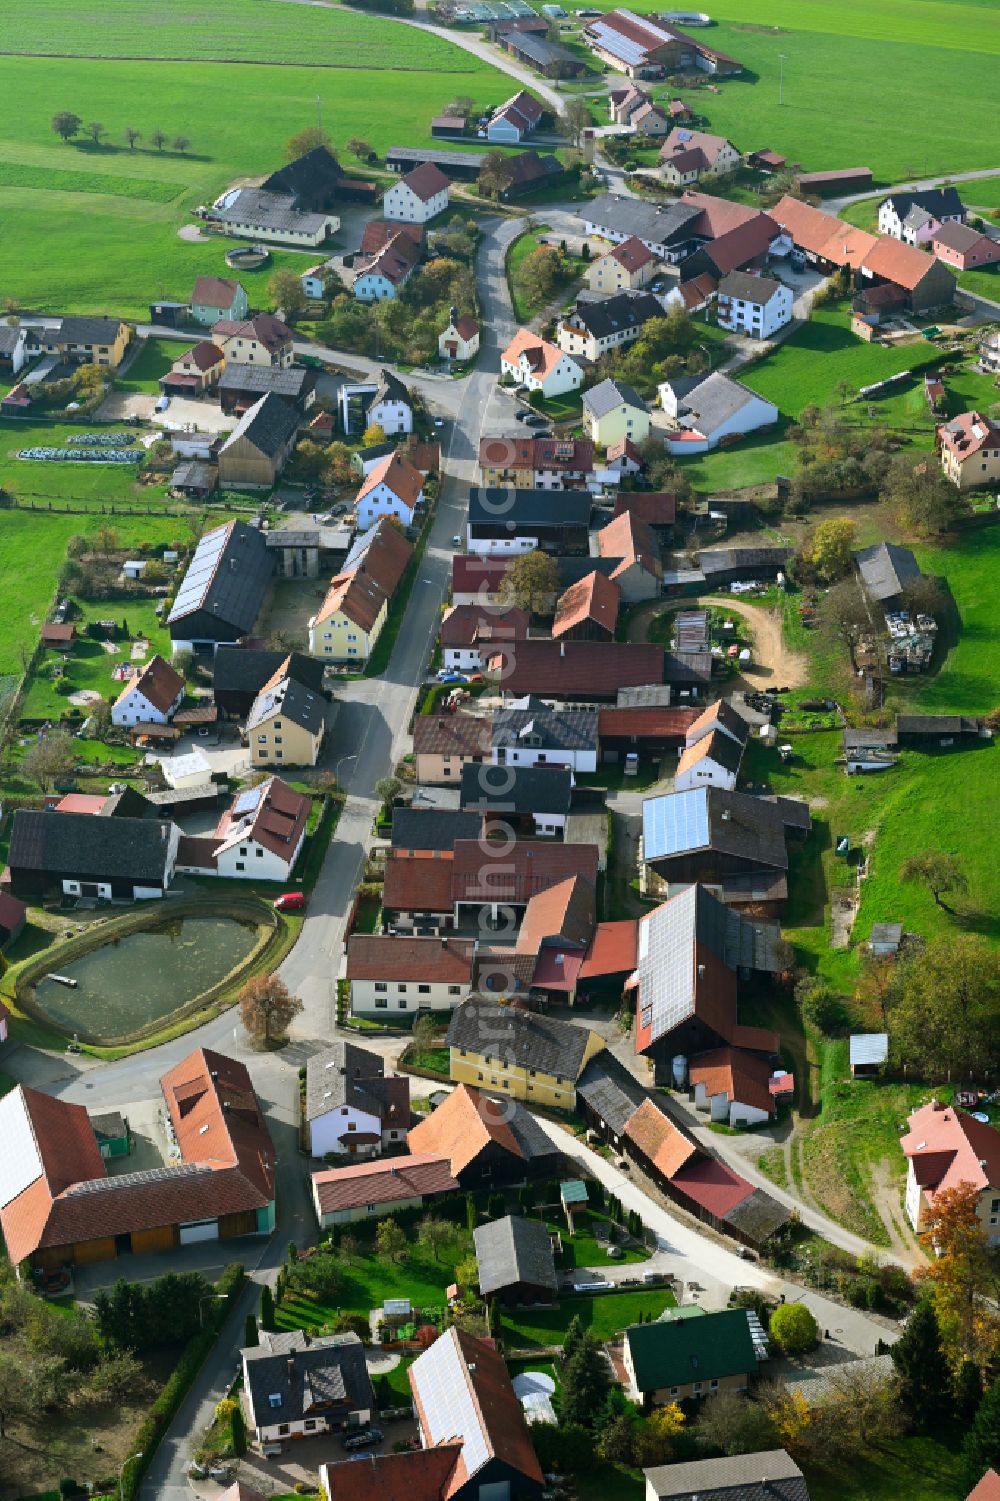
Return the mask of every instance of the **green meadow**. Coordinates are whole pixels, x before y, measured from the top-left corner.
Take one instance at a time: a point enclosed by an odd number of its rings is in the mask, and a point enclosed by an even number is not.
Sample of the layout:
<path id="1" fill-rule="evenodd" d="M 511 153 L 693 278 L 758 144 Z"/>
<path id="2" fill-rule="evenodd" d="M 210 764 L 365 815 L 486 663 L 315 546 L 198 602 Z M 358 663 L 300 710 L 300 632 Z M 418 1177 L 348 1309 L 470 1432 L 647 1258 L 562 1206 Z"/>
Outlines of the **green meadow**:
<path id="1" fill-rule="evenodd" d="M 361 133 L 380 154 L 391 144 L 430 142 L 430 117 L 457 94 L 468 94 L 479 106 L 502 99 L 507 79 L 445 43 L 411 33 L 419 45 L 434 44 L 418 71 L 394 72 L 393 64 L 412 55 L 410 28 L 396 27 L 379 43 L 381 69 L 233 66 L 204 63 L 0 57 L 0 82 L 6 102 L 0 132 L 0 289 L 27 309 L 45 313 L 115 311 L 134 318 L 145 314 L 152 299 L 186 299 L 197 274 L 224 272 L 225 238 L 194 243 L 177 237 L 195 205 L 214 198 L 235 179 L 262 176 L 282 163 L 285 140 L 316 120 L 318 98 L 323 122 L 347 165 L 346 140 Z M 101 120 L 108 130 L 107 144 L 63 143 L 51 131 L 51 116 L 61 109 Z M 124 145 L 125 127 L 191 139 L 187 153 Z M 276 266 L 302 266 L 302 253 L 282 252 L 245 283 L 253 304 L 267 305 L 267 278 Z M 299 19 L 327 13 L 259 0 L 259 9 Z M 337 55 L 358 60 L 366 55 L 344 40 Z M 350 23 L 376 26 L 376 21 L 345 12 Z"/>

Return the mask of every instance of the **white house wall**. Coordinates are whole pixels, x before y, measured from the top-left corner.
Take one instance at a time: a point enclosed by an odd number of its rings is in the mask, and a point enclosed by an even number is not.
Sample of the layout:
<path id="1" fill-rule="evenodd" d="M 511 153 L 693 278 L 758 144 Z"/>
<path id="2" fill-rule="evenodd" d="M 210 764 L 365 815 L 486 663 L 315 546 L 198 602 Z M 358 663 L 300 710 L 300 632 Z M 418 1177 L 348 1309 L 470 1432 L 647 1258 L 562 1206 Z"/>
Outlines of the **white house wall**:
<path id="1" fill-rule="evenodd" d="M 333 1107 L 328 1112 L 313 1119 L 310 1123 L 310 1147 L 313 1156 L 323 1157 L 328 1154 L 357 1155 L 349 1152 L 351 1139 L 359 1134 L 372 1135 L 381 1140 L 382 1126 L 380 1117 L 351 1106 Z M 364 1154 L 370 1154 L 373 1149 L 371 1144 L 366 1144 L 362 1150 Z"/>

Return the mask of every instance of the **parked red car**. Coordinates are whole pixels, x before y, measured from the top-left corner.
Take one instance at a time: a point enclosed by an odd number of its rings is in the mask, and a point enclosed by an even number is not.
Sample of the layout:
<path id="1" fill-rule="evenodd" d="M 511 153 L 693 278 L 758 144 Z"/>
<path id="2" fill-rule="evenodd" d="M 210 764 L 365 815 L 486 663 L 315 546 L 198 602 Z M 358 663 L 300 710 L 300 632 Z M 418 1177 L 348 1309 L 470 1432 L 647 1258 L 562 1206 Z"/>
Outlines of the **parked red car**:
<path id="1" fill-rule="evenodd" d="M 273 906 L 276 910 L 287 911 L 295 911 L 302 910 L 305 905 L 305 895 L 301 892 L 287 892 L 274 899 Z"/>

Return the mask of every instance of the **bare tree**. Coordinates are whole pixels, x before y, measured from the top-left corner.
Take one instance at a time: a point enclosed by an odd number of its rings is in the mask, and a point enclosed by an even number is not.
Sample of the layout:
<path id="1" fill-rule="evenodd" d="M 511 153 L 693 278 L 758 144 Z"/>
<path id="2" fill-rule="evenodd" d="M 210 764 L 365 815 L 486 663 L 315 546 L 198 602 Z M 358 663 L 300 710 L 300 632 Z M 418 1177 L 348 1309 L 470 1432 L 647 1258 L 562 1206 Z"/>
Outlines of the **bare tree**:
<path id="1" fill-rule="evenodd" d="M 24 765 L 29 775 L 39 786 L 43 792 L 48 792 L 55 781 L 66 778 L 72 771 L 75 761 L 71 737 L 62 731 L 58 731 L 38 740 L 25 757 Z"/>
<path id="2" fill-rule="evenodd" d="M 86 132 L 90 137 L 95 146 L 99 146 L 102 138 L 108 133 L 102 122 L 92 121 L 86 125 Z"/>
<path id="3" fill-rule="evenodd" d="M 136 145 L 142 138 L 141 132 L 137 129 L 133 127 L 127 127 L 124 132 L 125 139 L 130 149 L 134 150 Z"/>
<path id="4" fill-rule="evenodd" d="M 167 143 L 167 137 L 162 130 L 156 129 L 151 134 L 149 138 L 151 143 L 157 151 L 162 151 Z"/>
<path id="5" fill-rule="evenodd" d="M 186 152 L 191 143 L 189 138 L 183 135 L 177 135 L 171 143 L 172 150 L 182 154 Z"/>

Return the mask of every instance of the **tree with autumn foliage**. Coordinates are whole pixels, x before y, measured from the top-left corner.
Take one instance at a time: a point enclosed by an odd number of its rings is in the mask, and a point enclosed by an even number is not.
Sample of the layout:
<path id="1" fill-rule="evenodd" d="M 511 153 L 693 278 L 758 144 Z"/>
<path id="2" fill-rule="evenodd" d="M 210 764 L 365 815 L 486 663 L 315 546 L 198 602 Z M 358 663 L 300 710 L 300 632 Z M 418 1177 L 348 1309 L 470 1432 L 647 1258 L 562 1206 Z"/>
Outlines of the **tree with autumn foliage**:
<path id="1" fill-rule="evenodd" d="M 952 1369 L 957 1371 L 964 1359 L 972 1359 L 985 1370 L 1000 1353 L 1000 1324 L 991 1301 L 997 1294 L 997 1280 L 983 1223 L 978 1215 L 979 1189 L 972 1182 L 960 1182 L 956 1187 L 943 1189 L 934 1195 L 926 1227 L 919 1238 L 931 1261 L 913 1274 L 916 1281 L 931 1288 L 944 1348 Z"/>
<path id="2" fill-rule="evenodd" d="M 239 996 L 240 1017 L 245 1029 L 258 1047 L 269 1047 L 284 1037 L 291 1020 L 303 1010 L 303 1003 L 299 998 L 292 996 L 283 980 L 276 974 L 254 976 L 243 986 Z"/>
<path id="3" fill-rule="evenodd" d="M 654 1410 L 644 1424 L 636 1431 L 634 1439 L 635 1462 L 639 1467 L 646 1468 L 670 1462 L 675 1456 L 676 1439 L 683 1429 L 685 1422 L 684 1414 L 678 1403 L 670 1403 Z"/>

